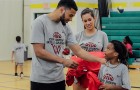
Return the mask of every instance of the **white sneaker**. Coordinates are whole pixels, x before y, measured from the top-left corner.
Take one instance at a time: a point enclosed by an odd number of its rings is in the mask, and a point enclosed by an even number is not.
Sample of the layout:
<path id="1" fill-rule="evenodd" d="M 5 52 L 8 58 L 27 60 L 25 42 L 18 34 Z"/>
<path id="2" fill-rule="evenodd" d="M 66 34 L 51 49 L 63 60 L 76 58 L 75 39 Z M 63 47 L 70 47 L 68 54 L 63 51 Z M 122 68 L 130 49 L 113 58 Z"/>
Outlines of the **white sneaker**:
<path id="1" fill-rule="evenodd" d="M 25 76 L 22 74 L 20 74 L 20 78 L 23 78 Z"/>

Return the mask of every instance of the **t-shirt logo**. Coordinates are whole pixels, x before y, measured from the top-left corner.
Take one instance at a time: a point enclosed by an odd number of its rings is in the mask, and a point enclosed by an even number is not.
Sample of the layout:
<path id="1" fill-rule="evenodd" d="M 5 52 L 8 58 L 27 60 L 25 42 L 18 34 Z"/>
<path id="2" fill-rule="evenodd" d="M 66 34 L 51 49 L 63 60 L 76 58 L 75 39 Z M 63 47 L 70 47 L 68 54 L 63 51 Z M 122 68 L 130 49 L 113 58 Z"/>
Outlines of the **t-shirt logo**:
<path id="1" fill-rule="evenodd" d="M 18 51 L 16 50 L 20 50 L 24 47 L 18 47 L 14 50 Z"/>
<path id="2" fill-rule="evenodd" d="M 58 55 L 62 52 L 59 52 L 63 50 L 61 50 L 62 48 L 63 45 L 64 47 L 65 41 L 63 37 L 62 37 L 61 33 L 57 32 L 55 32 L 51 35 L 53 36 L 49 38 L 46 42 L 47 44 L 51 45 L 55 54 Z"/>
<path id="3" fill-rule="evenodd" d="M 61 38 L 61 34 L 57 33 L 59 32 L 54 32 L 53 36 L 55 39 L 60 38 Z"/>
<path id="4" fill-rule="evenodd" d="M 108 73 L 106 73 L 103 77 L 101 81 L 107 84 L 111 84 L 116 85 L 116 82 L 115 84 L 114 79 L 112 75 Z"/>
<path id="5" fill-rule="evenodd" d="M 55 54 L 59 54 L 61 50 L 61 45 L 65 44 L 64 43 L 64 39 L 63 41 L 61 34 L 58 32 L 54 32 L 53 34 L 53 38 L 49 38 L 49 41 L 46 43 L 50 43 L 53 49 Z"/>
<path id="6" fill-rule="evenodd" d="M 61 49 L 61 45 L 57 45 L 51 44 L 53 48 L 55 54 L 59 54 L 59 53 Z"/>
<path id="7" fill-rule="evenodd" d="M 111 74 L 108 73 L 104 75 L 103 78 L 105 80 L 109 81 L 113 81 L 114 79 Z"/>
<path id="8" fill-rule="evenodd" d="M 60 32 L 54 32 L 53 37 L 55 41 L 55 44 L 51 44 L 53 48 L 55 54 L 59 54 L 59 53 L 61 49 L 61 44 L 57 43 L 57 42 L 61 41 L 61 34 L 58 33 Z"/>
<path id="9" fill-rule="evenodd" d="M 82 46 L 80 47 L 89 52 L 92 51 L 99 51 L 99 48 L 98 50 L 97 45 L 91 42 L 87 42 L 89 43 L 83 43 L 79 46 Z"/>

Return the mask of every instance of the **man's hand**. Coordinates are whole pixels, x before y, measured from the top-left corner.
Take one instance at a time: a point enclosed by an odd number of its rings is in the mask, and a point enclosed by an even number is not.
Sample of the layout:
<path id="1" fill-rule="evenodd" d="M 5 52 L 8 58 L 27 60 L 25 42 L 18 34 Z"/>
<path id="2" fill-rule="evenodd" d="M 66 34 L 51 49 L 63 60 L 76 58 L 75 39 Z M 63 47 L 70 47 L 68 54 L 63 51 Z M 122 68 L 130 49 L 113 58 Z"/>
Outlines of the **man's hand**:
<path id="1" fill-rule="evenodd" d="M 67 66 L 65 67 L 76 69 L 78 67 L 78 63 L 77 63 L 70 59 L 65 60 L 63 62 L 64 66 Z"/>

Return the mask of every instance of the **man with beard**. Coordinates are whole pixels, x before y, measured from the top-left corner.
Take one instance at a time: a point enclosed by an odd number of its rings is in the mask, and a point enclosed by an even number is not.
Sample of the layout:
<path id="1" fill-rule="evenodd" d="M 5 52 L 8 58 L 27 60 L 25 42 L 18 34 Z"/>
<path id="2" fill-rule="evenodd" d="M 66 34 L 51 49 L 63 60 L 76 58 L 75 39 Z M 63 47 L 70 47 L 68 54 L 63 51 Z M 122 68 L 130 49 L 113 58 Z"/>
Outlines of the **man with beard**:
<path id="1" fill-rule="evenodd" d="M 65 90 L 65 83 L 63 71 L 64 66 L 67 67 L 75 69 L 78 65 L 77 63 L 69 59 L 62 58 L 62 53 L 66 45 L 70 46 L 69 47 L 73 52 L 73 53 L 79 57 L 89 61 L 97 61 L 103 63 L 107 62 L 106 61 L 105 59 L 98 58 L 91 55 L 80 47 L 76 41 L 75 37 L 74 37 L 70 28 L 67 23 L 73 20 L 71 19 L 75 16 L 76 12 L 78 9 L 75 2 L 72 0 L 60 0 L 56 9 L 51 13 L 47 15 L 45 14 L 40 16 L 33 22 L 32 29 L 32 37 L 31 42 L 33 46 L 32 68 L 31 73 L 31 78 L 30 76 L 31 84 L 31 90 L 57 90 Z"/>

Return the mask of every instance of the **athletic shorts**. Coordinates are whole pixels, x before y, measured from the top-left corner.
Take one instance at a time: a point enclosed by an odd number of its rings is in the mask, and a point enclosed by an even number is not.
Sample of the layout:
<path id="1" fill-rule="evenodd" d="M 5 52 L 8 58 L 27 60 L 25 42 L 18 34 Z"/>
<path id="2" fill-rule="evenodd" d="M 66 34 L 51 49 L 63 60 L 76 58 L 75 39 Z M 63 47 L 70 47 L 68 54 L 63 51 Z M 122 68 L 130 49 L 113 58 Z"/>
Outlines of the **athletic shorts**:
<path id="1" fill-rule="evenodd" d="M 56 83 L 44 83 L 32 82 L 31 80 L 31 89 L 29 90 L 66 90 L 65 87 L 65 81 L 61 81 Z"/>
<path id="2" fill-rule="evenodd" d="M 23 66 L 23 63 L 21 63 L 15 62 L 16 66 L 17 65 Z"/>

